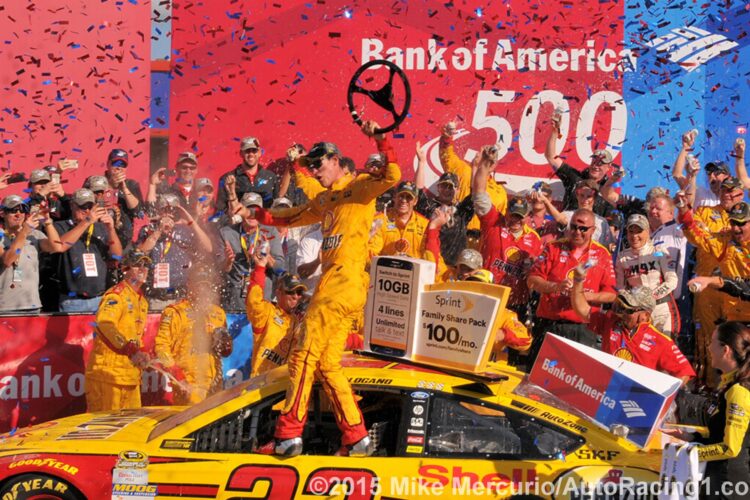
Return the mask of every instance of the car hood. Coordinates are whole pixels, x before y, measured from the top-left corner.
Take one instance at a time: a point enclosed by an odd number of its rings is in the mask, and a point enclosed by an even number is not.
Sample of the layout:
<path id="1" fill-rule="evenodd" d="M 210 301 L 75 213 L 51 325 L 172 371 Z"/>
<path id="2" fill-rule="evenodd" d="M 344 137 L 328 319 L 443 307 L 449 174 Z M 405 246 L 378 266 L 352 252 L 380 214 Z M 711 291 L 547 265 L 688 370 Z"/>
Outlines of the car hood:
<path id="1" fill-rule="evenodd" d="M 88 447 L 95 442 L 114 441 L 137 443 L 145 443 L 150 432 L 161 421 L 180 412 L 182 408 L 173 408 L 150 407 L 134 410 L 124 410 L 113 412 L 86 413 L 47 422 L 35 426 L 19 429 L 0 435 L 0 453 L 4 454 L 8 451 L 48 448 L 51 446 L 56 450 L 81 447 L 84 440 Z"/>

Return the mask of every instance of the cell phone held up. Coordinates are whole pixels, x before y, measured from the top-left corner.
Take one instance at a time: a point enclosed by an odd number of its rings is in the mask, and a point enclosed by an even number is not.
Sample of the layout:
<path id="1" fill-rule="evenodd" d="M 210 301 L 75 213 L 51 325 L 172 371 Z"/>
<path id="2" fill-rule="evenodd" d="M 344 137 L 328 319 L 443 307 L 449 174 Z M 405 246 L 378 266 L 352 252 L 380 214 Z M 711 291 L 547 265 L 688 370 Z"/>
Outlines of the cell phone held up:
<path id="1" fill-rule="evenodd" d="M 12 173 L 8 178 L 7 182 L 8 184 L 12 184 L 24 182 L 27 182 L 28 180 L 25 173 L 21 172 L 16 172 L 18 173 Z"/>
<path id="2" fill-rule="evenodd" d="M 117 197 L 115 191 L 111 189 L 107 189 L 102 193 L 102 197 L 99 201 L 99 205 L 105 208 L 113 208 L 116 202 Z"/>

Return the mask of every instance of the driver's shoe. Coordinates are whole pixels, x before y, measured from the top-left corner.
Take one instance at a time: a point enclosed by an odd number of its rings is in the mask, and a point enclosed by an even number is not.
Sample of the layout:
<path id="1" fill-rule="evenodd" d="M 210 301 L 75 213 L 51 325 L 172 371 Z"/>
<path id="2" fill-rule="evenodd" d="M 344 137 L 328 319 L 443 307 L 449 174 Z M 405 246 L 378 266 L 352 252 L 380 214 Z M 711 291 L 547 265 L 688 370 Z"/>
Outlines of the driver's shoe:
<path id="1" fill-rule="evenodd" d="M 274 439 L 259 447 L 256 452 L 260 454 L 285 456 L 286 457 L 293 457 L 301 454 L 303 450 L 303 442 L 301 437 L 289 438 L 291 439 L 280 440 Z"/>
<path id="2" fill-rule="evenodd" d="M 362 457 L 371 456 L 374 452 L 370 436 L 366 436 L 353 445 L 343 445 L 335 454 L 335 456 L 341 456 Z"/>

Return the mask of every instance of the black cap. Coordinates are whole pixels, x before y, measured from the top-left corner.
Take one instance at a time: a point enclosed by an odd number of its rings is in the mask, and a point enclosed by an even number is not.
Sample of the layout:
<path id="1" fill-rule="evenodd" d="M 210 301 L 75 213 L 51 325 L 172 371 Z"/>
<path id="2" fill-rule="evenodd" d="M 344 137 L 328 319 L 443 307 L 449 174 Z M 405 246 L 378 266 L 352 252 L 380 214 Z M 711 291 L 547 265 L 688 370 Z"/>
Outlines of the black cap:
<path id="1" fill-rule="evenodd" d="M 731 209 L 728 214 L 728 218 L 731 220 L 744 223 L 750 221 L 750 205 L 744 202 L 741 202 L 734 205 Z"/>
<path id="2" fill-rule="evenodd" d="M 335 155 L 340 157 L 341 154 L 338 148 L 335 144 L 328 142 L 318 142 L 313 145 L 307 155 L 300 157 L 299 161 L 302 166 L 309 166 L 314 161 L 328 155 Z"/>
<path id="3" fill-rule="evenodd" d="M 402 181 L 398 186 L 396 190 L 397 194 L 404 193 L 409 193 L 412 197 L 417 198 L 418 194 L 418 188 L 413 182 L 409 181 Z"/>
<path id="4" fill-rule="evenodd" d="M 528 204 L 525 199 L 519 198 L 512 198 L 508 204 L 508 214 L 515 214 L 524 217 L 529 214 L 529 209 Z"/>
<path id="5" fill-rule="evenodd" d="M 743 184 L 738 178 L 730 176 L 726 178 L 721 182 L 720 187 L 722 189 L 730 190 L 739 189 L 743 189 Z"/>
<path id="6" fill-rule="evenodd" d="M 714 162 L 708 162 L 705 166 L 705 171 L 708 173 L 714 172 L 718 172 L 725 173 L 729 175 L 730 171 L 727 165 L 722 161 L 718 161 Z"/>
<path id="7" fill-rule="evenodd" d="M 623 225 L 624 221 L 622 213 L 619 211 L 612 211 L 606 215 L 605 218 L 610 226 L 620 227 Z"/>
<path id="8" fill-rule="evenodd" d="M 437 184 L 446 183 L 451 183 L 456 189 L 459 185 L 459 181 L 456 174 L 451 172 L 444 172 L 439 178 Z"/>
<path id="9" fill-rule="evenodd" d="M 123 267 L 131 267 L 137 264 L 142 261 L 146 261 L 147 265 L 149 265 L 152 263 L 152 259 L 146 254 L 140 251 L 136 250 L 131 250 L 126 254 L 122 260 Z"/>
<path id="10" fill-rule="evenodd" d="M 307 286 L 302 282 L 299 276 L 294 274 L 288 273 L 284 273 L 278 280 L 278 286 L 286 292 L 290 292 L 300 288 L 307 290 Z"/>
<path id="11" fill-rule="evenodd" d="M 122 160 L 126 163 L 128 163 L 129 156 L 126 150 L 120 149 L 112 149 L 109 154 L 108 161 L 111 162 L 117 160 Z"/>

